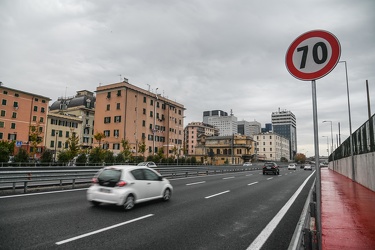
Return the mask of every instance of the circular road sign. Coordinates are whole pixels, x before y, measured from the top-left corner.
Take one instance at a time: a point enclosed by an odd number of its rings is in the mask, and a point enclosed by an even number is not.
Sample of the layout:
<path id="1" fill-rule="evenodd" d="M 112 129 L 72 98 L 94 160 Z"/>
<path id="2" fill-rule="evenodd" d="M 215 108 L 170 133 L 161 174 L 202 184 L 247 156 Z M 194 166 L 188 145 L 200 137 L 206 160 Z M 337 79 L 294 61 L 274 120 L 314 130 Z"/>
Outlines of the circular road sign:
<path id="1" fill-rule="evenodd" d="M 340 44 L 337 38 L 332 34 L 323 30 L 313 30 L 299 36 L 290 46 L 287 51 L 285 60 L 286 66 L 291 75 L 301 80 L 315 80 L 323 77 L 332 71 L 339 61 L 341 52 Z"/>

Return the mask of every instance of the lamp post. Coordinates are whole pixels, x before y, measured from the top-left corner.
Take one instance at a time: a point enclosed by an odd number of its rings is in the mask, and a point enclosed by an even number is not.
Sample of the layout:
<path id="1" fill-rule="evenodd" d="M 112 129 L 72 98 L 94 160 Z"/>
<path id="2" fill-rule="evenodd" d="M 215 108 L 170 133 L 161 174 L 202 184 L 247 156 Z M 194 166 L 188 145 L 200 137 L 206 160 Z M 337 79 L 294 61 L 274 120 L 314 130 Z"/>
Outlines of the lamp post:
<path id="1" fill-rule="evenodd" d="M 328 136 L 323 136 L 321 137 L 326 137 L 327 139 L 327 157 L 329 157 L 329 147 Z"/>
<path id="2" fill-rule="evenodd" d="M 353 151 L 353 146 L 352 129 L 351 118 L 350 103 L 349 88 L 348 77 L 347 66 L 347 62 L 345 61 L 341 61 L 338 63 L 345 63 L 346 80 L 347 92 L 348 111 L 349 119 L 350 137 L 350 149 L 352 165 L 352 174 L 353 182 L 355 179 L 354 160 Z"/>
<path id="3" fill-rule="evenodd" d="M 332 141 L 331 148 L 331 155 L 333 152 L 333 138 L 332 125 L 332 121 L 323 121 L 323 123 L 329 122 L 331 125 L 331 137 Z"/>
<path id="4" fill-rule="evenodd" d="M 54 152 L 55 150 L 54 155 L 54 162 L 56 162 L 57 148 L 57 136 L 59 132 L 58 130 L 55 130 L 55 148 Z"/>

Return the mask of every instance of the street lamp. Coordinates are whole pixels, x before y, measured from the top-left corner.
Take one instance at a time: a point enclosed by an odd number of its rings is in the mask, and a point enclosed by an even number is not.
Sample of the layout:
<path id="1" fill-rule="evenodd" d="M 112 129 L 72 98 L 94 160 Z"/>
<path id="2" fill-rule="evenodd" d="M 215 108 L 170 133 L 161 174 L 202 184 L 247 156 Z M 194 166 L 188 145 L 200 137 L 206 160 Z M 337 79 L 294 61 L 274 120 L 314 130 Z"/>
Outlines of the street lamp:
<path id="1" fill-rule="evenodd" d="M 326 137 L 327 139 L 327 152 L 329 158 L 329 147 L 328 136 L 323 136 L 321 137 Z"/>
<path id="2" fill-rule="evenodd" d="M 351 118 L 350 103 L 349 88 L 348 77 L 347 66 L 347 62 L 345 61 L 341 61 L 338 63 L 345 63 L 346 81 L 347 89 L 347 93 L 348 111 L 349 119 L 350 137 L 350 147 L 352 166 L 352 174 L 353 182 L 355 179 L 354 162 L 353 150 L 353 146 L 352 129 Z"/>
<path id="3" fill-rule="evenodd" d="M 332 141 L 331 148 L 331 155 L 333 152 L 333 138 L 332 125 L 332 121 L 323 121 L 323 123 L 329 122 L 331 125 L 331 137 Z"/>

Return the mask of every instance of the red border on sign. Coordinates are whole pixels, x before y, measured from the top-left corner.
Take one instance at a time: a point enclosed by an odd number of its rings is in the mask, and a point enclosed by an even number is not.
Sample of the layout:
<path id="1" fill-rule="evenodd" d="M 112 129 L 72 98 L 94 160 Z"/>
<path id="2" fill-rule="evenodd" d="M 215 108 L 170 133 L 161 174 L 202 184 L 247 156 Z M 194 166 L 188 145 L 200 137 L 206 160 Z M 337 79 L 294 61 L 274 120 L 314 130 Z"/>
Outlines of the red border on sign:
<path id="1" fill-rule="evenodd" d="M 298 79 L 303 80 L 315 80 L 323 77 L 332 71 L 337 64 L 339 60 L 341 52 L 341 48 L 340 44 L 338 40 L 334 35 L 329 32 L 322 30 L 314 30 L 305 33 L 300 36 L 295 40 L 293 42 L 290 46 L 287 51 L 285 62 L 288 70 L 292 75 Z M 292 60 L 293 58 L 293 54 L 298 45 L 302 43 L 303 41 L 313 37 L 319 37 L 324 39 L 328 41 L 332 49 L 332 54 L 330 59 L 326 66 L 318 71 L 311 73 L 306 73 L 302 72 L 295 67 Z"/>

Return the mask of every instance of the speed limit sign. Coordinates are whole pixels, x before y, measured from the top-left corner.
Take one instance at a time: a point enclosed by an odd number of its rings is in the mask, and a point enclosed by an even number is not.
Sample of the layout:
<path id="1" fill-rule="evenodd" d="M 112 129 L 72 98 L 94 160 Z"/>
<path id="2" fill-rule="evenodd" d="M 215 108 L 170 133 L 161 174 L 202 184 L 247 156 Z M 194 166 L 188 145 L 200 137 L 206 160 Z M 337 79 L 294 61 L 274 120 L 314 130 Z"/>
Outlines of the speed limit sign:
<path id="1" fill-rule="evenodd" d="M 291 75 L 301 80 L 315 80 L 323 77 L 333 70 L 340 58 L 341 50 L 340 44 L 337 38 L 332 34 L 323 30 L 314 30 L 303 34 L 293 41 L 287 51 L 285 60 L 286 66 Z"/>

